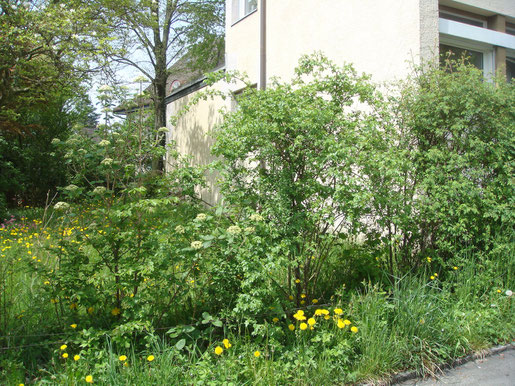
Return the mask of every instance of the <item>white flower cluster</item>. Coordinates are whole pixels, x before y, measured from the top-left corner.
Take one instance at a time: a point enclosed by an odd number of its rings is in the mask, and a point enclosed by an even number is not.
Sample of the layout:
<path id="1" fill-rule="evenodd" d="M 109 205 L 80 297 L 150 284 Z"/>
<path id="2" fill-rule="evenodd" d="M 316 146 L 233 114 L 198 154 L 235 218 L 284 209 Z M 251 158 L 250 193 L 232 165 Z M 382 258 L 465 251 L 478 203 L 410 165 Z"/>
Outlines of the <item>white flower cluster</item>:
<path id="1" fill-rule="evenodd" d="M 113 159 L 111 158 L 105 158 L 105 159 L 101 161 L 101 165 L 109 166 L 112 165 L 113 161 Z"/>
<path id="2" fill-rule="evenodd" d="M 251 215 L 250 218 L 251 221 L 262 221 L 264 217 L 257 213 L 255 213 Z"/>
<path id="3" fill-rule="evenodd" d="M 61 142 L 59 138 L 53 138 L 51 142 L 52 145 L 56 145 L 60 143 Z"/>
<path id="4" fill-rule="evenodd" d="M 75 191 L 79 188 L 77 187 L 79 186 L 72 184 L 69 185 L 64 188 L 64 189 L 68 191 Z"/>
<path id="5" fill-rule="evenodd" d="M 103 140 L 98 143 L 99 145 L 100 146 L 105 147 L 110 145 L 110 141 L 103 139 L 105 140 Z"/>
<path id="6" fill-rule="evenodd" d="M 93 191 L 94 194 L 98 194 L 100 195 L 105 193 L 106 192 L 106 188 L 103 186 L 97 186 Z"/>
<path id="7" fill-rule="evenodd" d="M 202 221 L 206 220 L 207 216 L 206 214 L 202 213 L 201 213 L 197 215 L 196 218 L 197 221 Z"/>
<path id="8" fill-rule="evenodd" d="M 227 229 L 227 233 L 234 235 L 240 234 L 241 232 L 241 228 L 239 226 L 235 225 L 232 226 L 231 226 Z"/>
<path id="9" fill-rule="evenodd" d="M 70 206 L 68 203 L 64 202 L 58 202 L 54 205 L 54 209 L 57 210 L 67 210 L 71 207 Z"/>
<path id="10" fill-rule="evenodd" d="M 181 225 L 179 225 L 175 227 L 175 232 L 179 234 L 184 234 L 185 232 L 185 228 Z"/>
<path id="11" fill-rule="evenodd" d="M 191 248 L 195 249 L 197 250 L 202 248 L 202 242 L 200 241 L 193 241 L 191 244 Z"/>

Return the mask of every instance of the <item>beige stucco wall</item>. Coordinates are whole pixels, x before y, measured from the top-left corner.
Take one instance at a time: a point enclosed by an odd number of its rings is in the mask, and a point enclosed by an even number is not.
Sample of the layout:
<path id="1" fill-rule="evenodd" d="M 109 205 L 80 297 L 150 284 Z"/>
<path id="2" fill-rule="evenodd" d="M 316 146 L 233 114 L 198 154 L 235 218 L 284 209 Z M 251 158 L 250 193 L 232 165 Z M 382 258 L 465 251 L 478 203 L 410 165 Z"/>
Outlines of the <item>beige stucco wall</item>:
<path id="1" fill-rule="evenodd" d="M 438 4 L 437 0 L 347 0 L 343 1 L 327 0 L 267 0 L 267 77 L 278 76 L 284 79 L 290 78 L 301 55 L 320 51 L 338 63 L 352 62 L 358 70 L 372 74 L 374 80 L 380 82 L 404 78 L 410 72 L 410 62 L 418 63 L 422 55 L 426 57 L 435 52 L 438 42 Z M 251 79 L 257 80 L 259 68 L 259 2 L 258 11 L 234 25 L 228 21 L 226 33 L 227 69 L 245 71 L 250 75 Z M 230 14 L 232 0 L 228 0 L 227 9 Z M 227 20 L 232 20 L 232 15 L 228 14 Z"/>
<path id="2" fill-rule="evenodd" d="M 193 164 L 198 165 L 205 165 L 213 161 L 214 157 L 210 153 L 210 149 L 214 140 L 210 137 L 209 132 L 221 119 L 220 109 L 225 107 L 231 103 L 218 97 L 201 100 L 196 104 L 185 114 L 179 118 L 176 126 L 172 126 L 169 119 L 183 109 L 198 93 L 206 91 L 206 87 L 182 98 L 168 104 L 167 107 L 167 126 L 169 129 L 167 136 L 168 141 L 172 140 L 176 142 L 176 147 L 179 153 L 183 155 L 191 155 Z M 201 197 L 206 203 L 211 204 L 217 202 L 219 195 L 219 191 L 216 186 L 216 175 L 211 173 L 206 175 L 208 187 L 198 191 Z M 166 163 L 167 171 L 174 167 L 172 160 L 167 158 Z"/>

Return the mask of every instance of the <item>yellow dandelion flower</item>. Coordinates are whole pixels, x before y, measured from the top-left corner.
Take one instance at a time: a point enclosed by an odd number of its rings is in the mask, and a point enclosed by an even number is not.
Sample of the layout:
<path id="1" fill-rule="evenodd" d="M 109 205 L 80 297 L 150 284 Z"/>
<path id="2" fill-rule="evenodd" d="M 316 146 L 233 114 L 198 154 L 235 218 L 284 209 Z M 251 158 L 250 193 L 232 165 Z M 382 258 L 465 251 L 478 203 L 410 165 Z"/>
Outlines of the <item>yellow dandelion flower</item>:
<path id="1" fill-rule="evenodd" d="M 295 329 L 295 326 L 292 324 L 291 324 L 287 327 L 292 331 L 296 330 Z"/>
<path id="2" fill-rule="evenodd" d="M 65 350 L 68 346 L 66 344 L 62 344 L 64 345 L 60 346 L 60 350 Z"/>
<path id="3" fill-rule="evenodd" d="M 280 320 L 276 317 L 275 317 L 272 319 L 273 323 L 276 323 Z"/>
<path id="4" fill-rule="evenodd" d="M 331 319 L 330 318 L 330 315 L 324 315 L 324 319 L 327 320 Z"/>
<path id="5" fill-rule="evenodd" d="M 356 326 L 352 326 L 350 330 L 354 333 L 357 333 L 358 332 L 358 328 Z"/>
<path id="6" fill-rule="evenodd" d="M 306 323 L 301 323 L 299 327 L 301 330 L 306 330 L 308 326 Z"/>
<path id="7" fill-rule="evenodd" d="M 291 295 L 290 294 L 288 298 L 290 299 L 288 300 L 293 300 L 293 296 Z"/>
<path id="8" fill-rule="evenodd" d="M 340 308 L 335 308 L 333 312 L 334 312 L 335 315 L 341 315 L 343 312 L 344 311 Z"/>
<path id="9" fill-rule="evenodd" d="M 74 361 L 78 361 L 80 359 L 80 355 L 76 355 L 73 357 Z"/>
<path id="10" fill-rule="evenodd" d="M 68 358 L 68 352 L 67 354 L 66 352 L 62 354 L 62 356 L 64 359 Z"/>
<path id="11" fill-rule="evenodd" d="M 122 361 L 122 362 L 127 360 L 127 356 L 125 355 L 120 355 L 118 359 L 121 361 Z"/>
<path id="12" fill-rule="evenodd" d="M 454 265 L 453 270 L 458 270 L 458 268 L 459 267 L 455 266 Z"/>
<path id="13" fill-rule="evenodd" d="M 93 377 L 90 375 L 89 375 L 85 377 L 85 381 L 88 383 L 93 383 Z"/>
<path id="14" fill-rule="evenodd" d="M 434 276 L 430 276 L 430 279 L 433 280 L 436 278 Z"/>
<path id="15" fill-rule="evenodd" d="M 301 300 L 300 303 L 302 305 L 306 304 L 305 303 L 305 300 Z"/>
<path id="16" fill-rule="evenodd" d="M 337 323 L 338 328 L 342 329 L 343 328 L 346 326 L 344 322 L 344 320 L 343 322 L 340 318 L 339 320 L 338 318 Z"/>
<path id="17" fill-rule="evenodd" d="M 70 327 L 74 329 L 77 328 L 77 324 L 73 323 L 75 324 L 71 324 Z"/>
<path id="18" fill-rule="evenodd" d="M 501 293 L 502 292 L 499 288 L 497 291 L 497 293 Z"/>
<path id="19" fill-rule="evenodd" d="M 436 273 L 433 274 L 435 275 L 433 276 L 438 277 L 438 274 Z"/>
<path id="20" fill-rule="evenodd" d="M 296 284 L 297 282 L 297 284 L 301 282 L 301 280 L 300 279 L 296 279 L 295 282 Z"/>
<path id="21" fill-rule="evenodd" d="M 313 318 L 309 318 L 307 322 L 309 326 L 312 326 L 316 324 L 316 320 Z"/>
<path id="22" fill-rule="evenodd" d="M 223 351 L 222 347 L 218 346 L 217 346 L 214 351 L 216 355 L 220 355 L 224 352 Z"/>
<path id="23" fill-rule="evenodd" d="M 428 257 L 426 258 L 429 263 L 432 261 L 431 257 Z"/>
<path id="24" fill-rule="evenodd" d="M 301 298 L 306 298 L 306 294 L 301 294 Z"/>
<path id="25" fill-rule="evenodd" d="M 350 325 L 351 323 L 349 320 L 345 319 L 344 321 L 345 325 Z"/>
<path id="26" fill-rule="evenodd" d="M 111 310 L 111 314 L 114 316 L 116 316 L 120 314 L 120 309 L 117 307 L 116 307 Z"/>
<path id="27" fill-rule="evenodd" d="M 152 355 L 149 355 L 147 358 L 147 361 L 151 362 L 156 358 Z"/>
<path id="28" fill-rule="evenodd" d="M 306 320 L 306 317 L 304 315 L 304 311 L 302 310 L 298 310 L 293 316 L 296 320 L 303 321 L 301 320 Z"/>
<path id="29" fill-rule="evenodd" d="M 254 355 L 256 358 L 260 357 L 261 353 L 259 351 L 255 351 L 254 354 Z"/>
<path id="30" fill-rule="evenodd" d="M 232 347 L 232 345 L 229 341 L 228 339 L 225 339 L 221 342 L 223 342 L 225 348 L 228 349 L 228 348 Z"/>
<path id="31" fill-rule="evenodd" d="M 317 304 L 318 303 L 318 299 L 313 299 L 312 302 L 313 304 Z"/>

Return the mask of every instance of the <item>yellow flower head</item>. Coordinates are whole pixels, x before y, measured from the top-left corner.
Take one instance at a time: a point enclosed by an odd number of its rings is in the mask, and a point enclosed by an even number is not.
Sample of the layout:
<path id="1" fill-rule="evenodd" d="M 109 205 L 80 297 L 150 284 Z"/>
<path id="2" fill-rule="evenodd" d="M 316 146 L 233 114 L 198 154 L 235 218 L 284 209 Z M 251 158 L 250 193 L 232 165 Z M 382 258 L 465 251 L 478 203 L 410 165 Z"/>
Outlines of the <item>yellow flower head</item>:
<path id="1" fill-rule="evenodd" d="M 300 303 L 301 305 L 305 304 L 305 300 L 301 300 Z"/>
<path id="2" fill-rule="evenodd" d="M 151 362 L 152 361 L 156 358 L 152 355 L 150 355 L 147 357 L 147 361 Z"/>
<path id="3" fill-rule="evenodd" d="M 438 277 L 438 274 L 436 273 L 433 274 L 435 275 L 433 276 Z"/>
<path id="4" fill-rule="evenodd" d="M 254 356 L 257 357 L 255 358 L 260 357 L 261 353 L 259 351 L 255 351 L 254 354 Z"/>
<path id="5" fill-rule="evenodd" d="M 299 327 L 300 327 L 301 330 L 306 330 L 308 326 L 306 323 L 301 323 Z"/>
<path id="6" fill-rule="evenodd" d="M 112 309 L 111 314 L 114 316 L 116 316 L 120 314 L 120 309 L 117 307 L 116 307 Z"/>
<path id="7" fill-rule="evenodd" d="M 120 357 L 119 355 L 119 360 L 121 361 L 125 361 L 127 360 L 127 356 L 125 355 L 121 355 Z"/>
<path id="8" fill-rule="evenodd" d="M 293 300 L 293 296 L 291 295 L 290 294 L 288 298 L 290 299 L 288 300 Z"/>
<path id="9" fill-rule="evenodd" d="M 70 327 L 74 329 L 77 327 L 77 324 L 73 323 L 75 324 L 71 324 Z"/>
<path id="10" fill-rule="evenodd" d="M 232 347 L 232 345 L 229 341 L 228 339 L 224 339 L 223 342 L 224 345 L 226 349 L 227 349 L 231 347 Z"/>
<path id="11" fill-rule="evenodd" d="M 272 319 L 273 323 L 276 323 L 280 320 L 276 317 L 275 317 Z"/>
<path id="12" fill-rule="evenodd" d="M 222 347 L 218 346 L 217 346 L 214 351 L 216 355 L 220 355 L 224 352 L 223 351 Z"/>
<path id="13" fill-rule="evenodd" d="M 306 298 L 306 294 L 301 294 L 301 298 Z"/>
<path id="14" fill-rule="evenodd" d="M 93 383 L 93 377 L 90 375 L 89 375 L 85 377 L 85 381 L 88 383 Z"/>
<path id="15" fill-rule="evenodd" d="M 358 328 L 356 326 L 352 326 L 350 330 L 354 333 L 357 333 L 358 332 Z"/>
<path id="16" fill-rule="evenodd" d="M 293 316 L 296 320 L 303 321 L 301 320 L 306 320 L 306 317 L 304 315 L 304 311 L 302 310 L 298 310 Z"/>
<path id="17" fill-rule="evenodd" d="M 297 282 L 297 284 L 301 282 L 301 280 L 300 279 L 296 279 L 295 282 L 296 284 Z"/>
<path id="18" fill-rule="evenodd" d="M 429 263 L 431 263 L 432 260 L 431 257 L 428 257 L 426 258 Z"/>
<path id="19" fill-rule="evenodd" d="M 338 318 L 337 323 L 338 328 L 342 329 L 343 328 L 346 326 L 344 322 L 340 319 L 339 320 Z"/>
<path id="20" fill-rule="evenodd" d="M 62 354 L 62 356 L 64 359 L 68 358 L 68 352 L 67 354 L 66 352 Z"/>
<path id="21" fill-rule="evenodd" d="M 313 299 L 312 302 L 313 304 L 317 304 L 318 303 L 318 299 Z"/>
<path id="22" fill-rule="evenodd" d="M 73 361 L 78 361 L 80 359 L 80 355 L 75 355 L 73 359 L 75 360 Z"/>
<path id="23" fill-rule="evenodd" d="M 458 268 L 459 267 L 455 266 L 454 265 L 453 270 L 458 270 Z"/>
<path id="24" fill-rule="evenodd" d="M 501 293 L 502 292 L 499 288 L 497 291 L 497 293 Z"/>
<path id="25" fill-rule="evenodd" d="M 331 319 L 330 318 L 330 315 L 324 315 L 324 319 L 327 320 Z"/>
<path id="26" fill-rule="evenodd" d="M 60 350 L 65 350 L 67 347 L 66 343 L 65 345 L 64 343 L 60 348 Z"/>
<path id="27" fill-rule="evenodd" d="M 295 329 L 295 326 L 293 324 L 289 324 L 288 328 L 292 331 L 296 330 Z"/>
<path id="28" fill-rule="evenodd" d="M 340 308 L 335 308 L 333 312 L 334 312 L 335 315 L 341 315 L 343 312 L 344 311 Z"/>
<path id="29" fill-rule="evenodd" d="M 316 324 L 316 320 L 313 318 L 309 318 L 307 322 L 309 326 L 312 326 Z"/>
<path id="30" fill-rule="evenodd" d="M 434 276 L 430 276 L 430 279 L 433 280 L 436 278 Z"/>
<path id="31" fill-rule="evenodd" d="M 87 310 L 88 314 L 92 314 L 94 312 L 94 308 L 93 307 L 89 307 Z"/>
<path id="32" fill-rule="evenodd" d="M 350 321 L 346 319 L 347 320 L 344 320 L 345 325 L 349 325 L 352 323 Z"/>

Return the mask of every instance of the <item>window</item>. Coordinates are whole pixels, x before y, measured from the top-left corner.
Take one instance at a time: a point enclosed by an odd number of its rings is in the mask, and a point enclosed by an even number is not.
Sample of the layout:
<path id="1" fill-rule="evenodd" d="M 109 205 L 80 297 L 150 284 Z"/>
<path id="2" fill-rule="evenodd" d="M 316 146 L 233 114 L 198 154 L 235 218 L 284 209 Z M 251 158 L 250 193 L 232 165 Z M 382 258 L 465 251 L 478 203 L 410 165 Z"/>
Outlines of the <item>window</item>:
<path id="1" fill-rule="evenodd" d="M 483 28 L 486 27 L 486 22 L 482 20 L 474 18 L 468 17 L 467 17 L 453 13 L 445 12 L 440 10 L 439 17 L 444 19 L 451 20 Z"/>
<path id="2" fill-rule="evenodd" d="M 513 82 L 513 80 L 515 77 L 515 58 L 508 57 L 506 61 L 506 71 L 507 81 L 509 82 Z"/>
<path id="3" fill-rule="evenodd" d="M 235 23 L 253 12 L 257 10 L 257 0 L 232 0 L 232 22 Z"/>
<path id="4" fill-rule="evenodd" d="M 440 64 L 443 65 L 445 61 L 448 57 L 448 53 L 451 53 L 450 56 L 451 59 L 459 60 L 463 57 L 465 57 L 469 63 L 473 65 L 477 68 L 483 70 L 484 68 L 484 54 L 478 51 L 457 47 L 452 46 L 444 44 L 440 44 Z"/>

